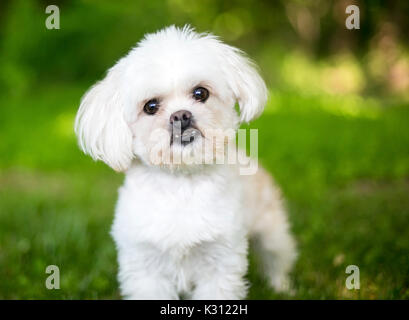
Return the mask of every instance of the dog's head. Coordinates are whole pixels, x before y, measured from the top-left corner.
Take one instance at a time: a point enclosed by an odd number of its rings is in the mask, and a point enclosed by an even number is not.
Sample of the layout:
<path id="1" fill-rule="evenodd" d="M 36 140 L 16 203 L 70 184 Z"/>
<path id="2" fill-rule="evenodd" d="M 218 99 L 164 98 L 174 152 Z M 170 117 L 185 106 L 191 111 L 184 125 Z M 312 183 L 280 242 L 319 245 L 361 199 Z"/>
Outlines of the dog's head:
<path id="1" fill-rule="evenodd" d="M 176 161 L 176 154 L 181 154 L 181 164 L 192 163 L 184 160 L 188 155 L 208 161 L 224 149 L 225 139 L 234 139 L 234 134 L 240 122 L 247 122 L 259 115 L 262 111 L 267 98 L 266 86 L 250 60 L 246 58 L 240 50 L 222 43 L 215 36 L 208 34 L 199 34 L 187 26 L 182 29 L 172 26 L 156 33 L 147 35 L 140 43 L 110 69 L 104 79 L 93 86 L 83 97 L 76 119 L 75 128 L 82 149 L 96 159 L 104 161 L 115 170 L 120 171 L 126 170 L 135 158 L 149 165 L 173 165 Z M 234 106 L 237 101 L 240 108 L 240 117 L 236 112 Z"/>

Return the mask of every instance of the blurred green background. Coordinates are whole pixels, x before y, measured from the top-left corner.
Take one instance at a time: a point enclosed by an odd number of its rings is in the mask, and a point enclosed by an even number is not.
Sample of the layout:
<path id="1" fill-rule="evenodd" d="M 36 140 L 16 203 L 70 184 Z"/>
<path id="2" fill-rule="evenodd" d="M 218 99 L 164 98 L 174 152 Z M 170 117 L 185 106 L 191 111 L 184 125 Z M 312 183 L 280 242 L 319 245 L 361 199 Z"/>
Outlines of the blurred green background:
<path id="1" fill-rule="evenodd" d="M 259 157 L 264 166 L 271 171 L 282 188 L 287 200 L 291 224 L 299 246 L 299 259 L 292 275 L 295 289 L 295 296 L 277 295 L 266 286 L 257 269 L 258 264 L 252 252 L 248 277 L 252 284 L 249 294 L 250 299 L 290 298 L 309 299 L 409 299 L 409 19 L 409 2 L 405 1 L 243 1 L 186 0 L 148 1 L 51 1 L 18 0 L 0 2 L 0 298 L 17 299 L 78 299 L 119 299 L 116 277 L 117 266 L 114 245 L 108 233 L 112 219 L 117 190 L 123 178 L 103 164 L 94 162 L 78 150 L 73 130 L 73 122 L 81 95 L 145 34 L 171 24 L 182 25 L 189 23 L 200 31 L 213 31 L 227 42 L 246 51 L 258 64 L 270 90 L 270 98 L 264 114 L 249 126 L 259 129 Z M 44 284 L 46 278 L 45 267 L 52 264 L 59 265 L 61 274 L 61 290 L 47 290 Z M 360 7 L 360 30 L 345 29 L 345 7 L 354 3 Z M 347 290 L 345 268 L 351 263 L 360 267 L 360 290 Z M 60 7 L 60 30 L 47 30 L 45 9 L 51 3 Z"/>

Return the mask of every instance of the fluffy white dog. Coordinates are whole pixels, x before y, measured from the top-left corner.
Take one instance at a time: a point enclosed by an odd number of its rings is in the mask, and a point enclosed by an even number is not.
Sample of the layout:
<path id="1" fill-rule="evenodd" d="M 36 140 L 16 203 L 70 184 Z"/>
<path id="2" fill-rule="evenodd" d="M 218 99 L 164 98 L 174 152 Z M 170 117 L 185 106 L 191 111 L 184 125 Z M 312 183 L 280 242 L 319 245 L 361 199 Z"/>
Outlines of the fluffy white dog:
<path id="1" fill-rule="evenodd" d="M 260 114 L 267 100 L 266 86 L 250 61 L 240 50 L 222 43 L 218 38 L 210 34 L 199 34 L 189 27 L 179 28 L 172 26 L 153 34 L 149 34 L 111 68 L 104 79 L 92 87 L 83 98 L 77 115 L 75 127 L 81 148 L 95 159 L 102 160 L 114 169 L 126 173 L 125 183 L 120 189 L 112 232 L 118 250 L 119 278 L 122 296 L 131 299 L 177 299 L 181 296 L 193 299 L 242 299 L 246 297 L 247 284 L 244 278 L 247 271 L 248 236 L 258 238 L 260 256 L 270 284 L 277 290 L 289 289 L 288 274 L 296 256 L 295 245 L 290 233 L 280 193 L 266 172 L 260 168 L 255 175 L 239 175 L 238 165 L 214 163 L 217 157 L 226 153 L 225 147 L 235 140 L 234 134 L 240 122 L 248 122 Z M 235 102 L 239 103 L 240 117 L 235 109 Z"/>

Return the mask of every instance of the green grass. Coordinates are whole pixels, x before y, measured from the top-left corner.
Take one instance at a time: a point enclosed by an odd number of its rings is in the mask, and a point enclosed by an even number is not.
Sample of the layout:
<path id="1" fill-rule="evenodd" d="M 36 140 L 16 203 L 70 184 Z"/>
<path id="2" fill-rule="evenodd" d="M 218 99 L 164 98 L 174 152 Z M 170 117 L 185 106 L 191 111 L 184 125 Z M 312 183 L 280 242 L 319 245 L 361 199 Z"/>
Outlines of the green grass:
<path id="1" fill-rule="evenodd" d="M 264 116 L 251 124 L 251 128 L 259 128 L 259 157 L 261 162 L 274 176 L 285 194 L 292 228 L 298 243 L 299 257 L 292 276 L 296 292 L 294 296 L 278 295 L 268 289 L 258 271 L 256 258 L 250 252 L 251 264 L 248 277 L 252 284 L 249 294 L 250 299 L 290 298 L 311 299 L 409 299 L 409 150 L 409 105 L 382 106 L 380 102 L 368 99 L 335 98 L 328 96 L 306 96 L 283 92 L 272 96 Z M 117 265 L 115 247 L 109 235 L 118 186 L 124 178 L 101 163 L 95 163 L 78 150 L 72 130 L 72 124 L 79 100 L 86 87 L 55 86 L 18 98 L 3 96 L 0 103 L 0 298 L 25 299 L 83 299 L 119 299 L 116 277 Z M 360 267 L 361 290 L 352 291 L 345 289 L 345 267 L 351 263 Z M 46 278 L 45 267 L 52 264 L 59 265 L 61 274 L 61 290 L 46 290 L 44 283 Z"/>

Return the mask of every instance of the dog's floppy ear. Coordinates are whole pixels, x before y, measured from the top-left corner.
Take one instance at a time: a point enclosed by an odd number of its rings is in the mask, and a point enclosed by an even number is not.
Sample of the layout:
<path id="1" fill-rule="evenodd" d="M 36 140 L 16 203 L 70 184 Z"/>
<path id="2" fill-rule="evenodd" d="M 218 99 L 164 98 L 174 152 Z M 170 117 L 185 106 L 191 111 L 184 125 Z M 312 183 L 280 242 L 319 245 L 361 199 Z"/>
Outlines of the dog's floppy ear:
<path id="1" fill-rule="evenodd" d="M 229 85 L 233 92 L 240 108 L 240 118 L 241 122 L 248 122 L 257 117 L 261 114 L 267 101 L 267 89 L 263 80 L 257 71 L 254 63 L 240 50 L 231 46 L 223 44 L 222 57 L 223 57 L 225 73 L 227 74 Z"/>
<path id="2" fill-rule="evenodd" d="M 130 129 L 124 118 L 125 101 L 120 86 L 120 71 L 115 69 L 120 66 L 113 66 L 103 80 L 94 85 L 83 97 L 76 117 L 75 126 L 75 131 L 77 135 L 81 149 L 95 160 L 101 160 L 117 171 L 123 171 L 128 168 L 133 158 L 132 145 L 132 134 Z"/>

